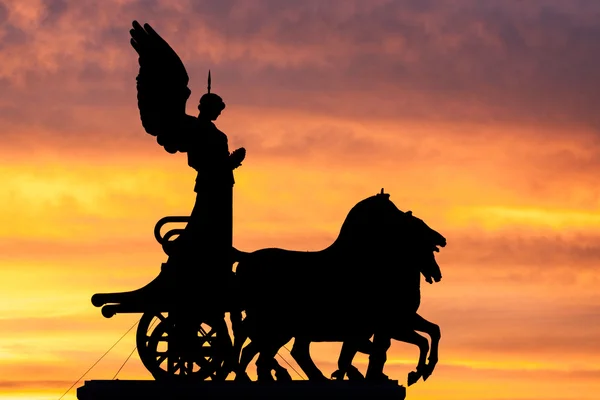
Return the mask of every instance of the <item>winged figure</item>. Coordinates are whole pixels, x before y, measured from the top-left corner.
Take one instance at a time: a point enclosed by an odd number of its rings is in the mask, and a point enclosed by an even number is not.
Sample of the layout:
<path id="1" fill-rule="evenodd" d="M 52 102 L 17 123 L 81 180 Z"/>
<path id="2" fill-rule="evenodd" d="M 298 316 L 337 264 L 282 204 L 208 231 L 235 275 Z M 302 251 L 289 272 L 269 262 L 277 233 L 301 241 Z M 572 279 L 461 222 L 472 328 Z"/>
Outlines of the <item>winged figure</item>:
<path id="1" fill-rule="evenodd" d="M 189 77 L 181 59 L 166 41 L 148 24 L 140 25 L 137 21 L 133 21 L 133 27 L 130 31 L 131 37 L 131 44 L 139 55 L 140 70 L 137 77 L 138 103 L 142 124 L 147 133 L 156 137 L 158 142 L 168 153 L 184 152 L 188 151 L 192 139 L 196 118 L 186 114 L 186 104 L 191 94 L 188 84 Z M 208 93 L 201 97 L 199 108 L 202 112 L 200 105 L 206 105 L 206 111 L 211 120 L 215 120 L 223 109 L 225 105 L 220 96 L 210 92 L 211 77 L 209 70 L 208 87 Z M 230 162 L 233 169 L 239 167 L 245 156 L 245 149 L 241 148 L 234 152 Z"/>
<path id="2" fill-rule="evenodd" d="M 130 43 L 139 55 L 139 73 L 137 77 L 138 106 L 143 127 L 148 134 L 156 137 L 158 143 L 169 153 L 187 153 L 188 165 L 198 172 L 194 191 L 198 194 L 186 228 L 179 243 L 185 244 L 184 248 L 191 248 L 192 253 L 203 257 L 197 260 L 186 250 L 185 263 L 190 271 L 182 277 L 182 283 L 197 284 L 200 272 L 204 282 L 211 282 L 207 274 L 215 277 L 213 286 L 217 287 L 221 281 L 216 276 L 222 277 L 231 273 L 232 262 L 230 254 L 232 245 L 232 210 L 233 170 L 240 166 L 246 155 L 244 147 L 229 153 L 227 136 L 216 127 L 214 122 L 225 108 L 224 99 L 210 91 L 211 79 L 210 70 L 208 76 L 208 92 L 201 96 L 198 107 L 199 113 L 196 117 L 186 114 L 186 104 L 191 94 L 188 74 L 182 61 L 170 45 L 148 24 L 143 25 L 133 20 Z"/>

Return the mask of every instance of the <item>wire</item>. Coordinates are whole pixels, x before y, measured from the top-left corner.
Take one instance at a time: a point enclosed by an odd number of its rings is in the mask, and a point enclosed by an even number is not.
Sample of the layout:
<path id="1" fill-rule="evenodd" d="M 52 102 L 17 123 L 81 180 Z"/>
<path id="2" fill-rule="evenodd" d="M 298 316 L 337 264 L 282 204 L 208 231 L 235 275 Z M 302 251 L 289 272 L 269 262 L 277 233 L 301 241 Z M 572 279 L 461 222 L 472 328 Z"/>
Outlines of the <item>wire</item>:
<path id="1" fill-rule="evenodd" d="M 277 354 L 294 372 L 303 380 L 305 380 L 304 376 L 299 373 L 285 358 L 278 353 Z M 283 347 L 291 354 L 291 351 L 284 345 Z"/>
<path id="2" fill-rule="evenodd" d="M 138 319 L 131 327 L 105 352 L 77 381 L 76 380 L 73 384 L 58 400 L 60 400 L 82 379 L 90 372 L 92 368 L 98 364 L 121 340 L 139 323 Z"/>
<path id="3" fill-rule="evenodd" d="M 137 348 L 137 345 L 136 345 L 131 352 L 124 362 L 118 370 L 112 379 L 114 381 L 122 369 L 131 357 Z M 155 319 L 149 327 L 148 330 L 150 330 L 155 323 L 156 323 L 157 319 Z"/>
<path id="4" fill-rule="evenodd" d="M 119 373 L 125 365 L 137 348 L 137 346 L 136 345 L 124 362 L 118 370 L 112 379 L 113 380 L 115 380 Z"/>

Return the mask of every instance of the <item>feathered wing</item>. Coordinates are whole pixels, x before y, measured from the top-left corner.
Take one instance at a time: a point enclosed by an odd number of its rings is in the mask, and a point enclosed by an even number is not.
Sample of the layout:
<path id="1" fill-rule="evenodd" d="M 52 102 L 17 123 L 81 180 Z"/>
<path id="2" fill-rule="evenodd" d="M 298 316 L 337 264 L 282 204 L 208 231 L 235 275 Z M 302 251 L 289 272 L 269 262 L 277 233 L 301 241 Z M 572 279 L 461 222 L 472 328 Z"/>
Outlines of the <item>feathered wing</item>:
<path id="1" fill-rule="evenodd" d="M 130 31 L 131 37 L 131 44 L 139 55 L 140 70 L 137 77 L 138 105 L 142 124 L 147 133 L 156 137 L 158 143 L 170 153 L 181 151 L 184 144 L 182 139 L 186 133 L 187 122 L 191 116 L 187 116 L 185 110 L 187 100 L 192 92 L 188 86 L 189 78 L 185 68 L 180 58 L 170 46 L 150 25 L 146 24 L 142 27 L 137 21 L 133 21 L 133 27 Z"/>

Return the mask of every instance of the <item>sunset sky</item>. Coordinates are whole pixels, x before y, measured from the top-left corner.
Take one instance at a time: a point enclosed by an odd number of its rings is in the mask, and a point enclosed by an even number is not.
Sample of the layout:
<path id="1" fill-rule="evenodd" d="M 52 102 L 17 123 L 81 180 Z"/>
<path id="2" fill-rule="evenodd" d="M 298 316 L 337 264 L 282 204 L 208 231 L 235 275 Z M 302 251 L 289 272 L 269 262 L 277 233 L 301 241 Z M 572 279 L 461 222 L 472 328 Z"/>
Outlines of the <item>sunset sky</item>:
<path id="1" fill-rule="evenodd" d="M 181 56 L 190 77 L 189 114 L 195 115 L 198 100 L 205 91 L 208 68 L 212 74 L 212 91 L 222 96 L 228 105 L 216 125 L 228 135 L 231 149 L 244 146 L 248 156 L 236 174 L 234 214 L 234 245 L 244 251 L 274 247 L 317 251 L 331 244 L 351 206 L 385 188 L 398 208 L 412 211 L 449 240 L 437 258 L 445 278 L 434 286 L 423 282 L 420 315 L 442 326 L 440 361 L 432 377 L 407 389 L 410 400 L 592 400 L 600 394 L 600 2 L 580 0 L 480 1 L 283 0 L 0 0 L 0 295 L 0 399 L 57 399 L 141 316 L 135 313 L 105 319 L 89 300 L 94 293 L 133 290 L 154 280 L 166 258 L 151 232 L 157 220 L 166 215 L 187 215 L 193 206 L 195 174 L 183 154 L 169 155 L 140 125 L 136 96 L 137 55 L 129 44 L 131 20 L 150 23 Z M 395 341 L 389 352 L 385 373 L 403 383 L 417 364 L 418 349 Z M 132 331 L 83 380 L 112 379 L 136 344 Z M 340 344 L 312 344 L 312 355 L 327 376 L 335 370 Z M 135 353 L 118 375 L 119 379 L 152 379 Z M 354 363 L 364 372 L 367 358 L 359 355 Z M 64 399 L 75 399 L 75 387 Z M 285 286 L 277 294 L 285 301 Z M 288 351 L 279 353 L 291 363 Z"/>

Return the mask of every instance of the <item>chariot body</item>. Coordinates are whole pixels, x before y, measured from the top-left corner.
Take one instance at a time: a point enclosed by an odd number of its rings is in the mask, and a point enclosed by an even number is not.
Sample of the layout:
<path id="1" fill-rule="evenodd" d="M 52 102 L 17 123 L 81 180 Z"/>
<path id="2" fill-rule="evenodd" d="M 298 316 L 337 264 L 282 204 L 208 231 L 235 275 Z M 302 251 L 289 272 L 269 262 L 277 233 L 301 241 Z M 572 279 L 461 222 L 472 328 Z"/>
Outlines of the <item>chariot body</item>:
<path id="1" fill-rule="evenodd" d="M 179 280 L 175 275 L 179 269 L 173 263 L 181 260 L 176 257 L 177 240 L 185 231 L 181 228 L 172 228 L 163 235 L 160 231 L 169 224 L 190 222 L 188 216 L 167 216 L 158 221 L 154 230 L 154 236 L 169 257 L 168 261 L 162 264 L 161 271 L 157 277 L 144 287 L 130 292 L 95 294 L 92 298 L 93 306 L 102 307 L 102 315 L 108 319 L 119 313 L 142 313 L 137 329 L 136 340 L 138 354 L 143 364 L 156 380 L 181 377 L 188 377 L 201 380 L 225 378 L 229 371 L 223 371 L 225 361 L 231 349 L 231 342 L 227 326 L 222 312 L 229 308 L 227 304 L 215 304 L 215 299 L 201 292 L 203 287 L 210 287 L 214 282 L 197 281 L 199 301 L 195 302 L 193 312 L 178 300 L 180 289 L 176 287 Z M 221 312 L 216 312 L 217 307 Z"/>

